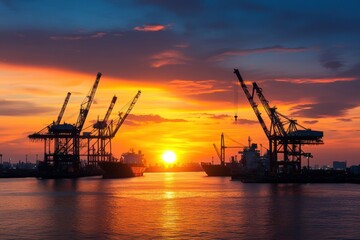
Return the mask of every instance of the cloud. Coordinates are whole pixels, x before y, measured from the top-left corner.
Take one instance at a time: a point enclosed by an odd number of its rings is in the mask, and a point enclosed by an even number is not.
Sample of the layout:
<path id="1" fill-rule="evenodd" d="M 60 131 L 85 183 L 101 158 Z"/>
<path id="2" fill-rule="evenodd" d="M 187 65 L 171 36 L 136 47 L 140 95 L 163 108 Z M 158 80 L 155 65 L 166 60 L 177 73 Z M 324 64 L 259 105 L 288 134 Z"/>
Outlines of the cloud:
<path id="1" fill-rule="evenodd" d="M 50 39 L 53 40 L 57 40 L 74 41 L 79 40 L 92 39 L 101 38 L 106 36 L 108 34 L 104 32 L 98 32 L 91 34 L 73 35 L 53 36 L 50 36 Z"/>
<path id="2" fill-rule="evenodd" d="M 148 32 L 131 31 L 121 32 L 121 37 L 115 36 L 119 31 L 108 31 L 106 35 L 96 39 L 87 37 L 97 33 L 80 34 L 82 40 L 60 40 L 62 36 L 74 36 L 72 35 L 57 35 L 59 40 L 53 40 L 49 38 L 55 34 L 53 32 L 35 31 L 20 31 L 16 33 L 9 31 L 0 31 L 0 49 L 1 55 L 0 60 L 10 64 L 47 67 L 62 69 L 84 73 L 92 74 L 97 71 L 101 71 L 107 76 L 137 81 L 151 82 L 156 81 L 157 83 L 164 82 L 174 79 L 189 79 L 193 80 L 216 79 L 222 79 L 228 75 L 231 75 L 231 71 L 205 61 L 203 57 L 198 55 L 198 51 L 194 49 L 192 43 L 179 37 L 179 35 L 172 31 Z M 22 36 L 18 36 L 20 32 Z"/>
<path id="3" fill-rule="evenodd" d="M 190 59 L 186 57 L 185 57 L 183 53 L 179 51 L 175 50 L 167 50 L 153 55 L 151 58 L 153 61 L 151 64 L 152 67 L 157 68 L 162 67 L 168 65 L 173 65 L 184 64 Z"/>
<path id="4" fill-rule="evenodd" d="M 0 99 L 0 116 L 26 116 L 30 115 L 47 113 L 51 112 L 55 110 L 55 108 L 49 107 L 45 107 L 39 106 L 31 102 L 25 101 L 14 101 L 2 99 Z"/>
<path id="5" fill-rule="evenodd" d="M 290 47 L 284 47 L 280 45 L 276 45 L 274 46 L 266 47 L 240 50 L 236 50 L 228 51 L 224 52 L 213 57 L 213 59 L 217 61 L 221 61 L 230 56 L 244 56 L 252 54 L 258 54 L 271 52 L 286 53 L 301 52 L 309 50 L 308 48 L 300 47 L 288 48 Z"/>
<path id="6" fill-rule="evenodd" d="M 302 84 L 290 82 L 269 81 L 265 81 L 258 85 L 263 89 L 264 96 L 269 102 L 270 106 L 274 106 L 274 102 L 277 104 L 285 102 L 295 104 L 295 106 L 290 109 L 290 115 L 301 117 L 313 118 L 336 117 L 341 118 L 348 114 L 348 111 L 359 106 L 360 104 L 360 96 L 357 91 L 360 87 L 360 79 L 353 79 L 355 80 L 343 81 L 330 81 L 326 83 L 312 83 Z M 279 112 L 283 112 L 281 108 L 278 108 Z"/>
<path id="7" fill-rule="evenodd" d="M 303 122 L 306 124 L 310 124 L 309 125 L 315 124 L 319 122 L 318 120 L 308 120 Z"/>
<path id="8" fill-rule="evenodd" d="M 332 71 L 336 71 L 338 70 L 344 66 L 343 62 L 340 58 L 340 54 L 336 48 L 330 48 L 332 49 L 325 50 L 324 49 L 320 55 L 320 63 L 327 69 L 334 70 Z"/>
<path id="9" fill-rule="evenodd" d="M 292 113 L 290 114 L 293 116 L 298 116 L 312 118 L 330 117 L 333 116 L 343 116 L 345 115 L 347 110 L 350 109 L 357 107 L 358 105 L 345 102 L 337 101 L 333 101 L 335 102 L 325 102 L 310 104 L 300 104 L 292 108 L 291 109 Z"/>
<path id="10" fill-rule="evenodd" d="M 47 90 L 39 88 L 31 87 L 23 87 L 25 88 L 21 88 L 18 90 L 16 91 L 22 92 L 38 95 L 49 95 L 54 94 L 54 92 Z"/>
<path id="11" fill-rule="evenodd" d="M 151 123 L 156 123 L 156 124 L 168 122 L 187 122 L 186 120 L 182 119 L 170 119 L 162 117 L 159 115 L 155 114 L 143 115 L 139 115 L 129 114 L 126 121 L 124 123 L 128 125 L 132 125 L 136 126 Z"/>
<path id="12" fill-rule="evenodd" d="M 321 78 L 275 78 L 274 81 L 283 82 L 289 82 L 297 84 L 309 84 L 318 83 L 323 84 L 336 82 L 345 81 L 353 81 L 357 79 L 358 78 L 352 77 L 334 77 L 330 78 L 328 77 L 325 77 Z"/>
<path id="13" fill-rule="evenodd" d="M 240 118 L 241 119 L 238 119 L 236 123 L 239 124 L 250 124 L 248 125 L 255 124 L 259 124 L 259 122 L 255 120 L 252 120 Z"/>
<path id="14" fill-rule="evenodd" d="M 216 85 L 217 81 L 213 80 L 200 80 L 196 81 L 188 80 L 173 80 L 171 81 L 170 82 L 170 86 L 183 94 L 187 95 L 191 95 L 208 94 L 227 91 L 227 89 L 225 89 L 217 88 Z"/>
<path id="15" fill-rule="evenodd" d="M 230 115 L 226 114 L 220 114 L 216 115 L 218 114 L 204 113 L 199 113 L 198 115 L 201 117 L 205 117 L 213 119 L 223 119 L 230 118 Z"/>
<path id="16" fill-rule="evenodd" d="M 162 31 L 168 28 L 169 28 L 170 25 L 162 25 L 159 24 L 155 25 L 147 25 L 137 26 L 132 29 L 136 31 L 153 32 Z"/>
<path id="17" fill-rule="evenodd" d="M 352 119 L 348 118 L 339 118 L 335 120 L 338 120 L 336 121 L 345 122 L 352 122 Z"/>
<path id="18" fill-rule="evenodd" d="M 174 45 L 174 47 L 179 48 L 188 48 L 189 46 L 189 44 L 187 43 L 181 43 Z"/>
<path id="19" fill-rule="evenodd" d="M 161 54 L 167 49 L 174 48 L 174 45 L 181 43 L 171 31 L 162 31 L 156 34 L 143 32 L 134 31 L 122 32 L 120 38 L 116 31 L 112 32 L 107 32 L 105 36 L 96 32 L 87 34 L 65 35 L 56 35 L 52 32 L 34 31 L 19 31 L 22 36 L 17 33 L 0 30 L 0 48 L 1 56 L 0 61 L 4 61 L 8 64 L 28 65 L 32 66 L 53 67 L 61 69 L 67 69 L 73 71 L 89 73 L 100 71 L 108 76 L 131 79 L 137 79 L 142 78 L 146 75 L 148 79 L 168 79 L 169 74 L 151 70 L 155 68 L 150 66 L 152 62 L 156 61 L 159 66 L 167 63 L 183 63 L 186 58 L 179 53 L 171 55 Z M 155 60 L 150 57 L 155 56 Z"/>
<path id="20" fill-rule="evenodd" d="M 211 119 L 215 119 L 219 120 L 226 119 L 234 119 L 234 116 L 232 116 L 228 114 L 218 114 L 205 113 L 201 113 L 200 116 L 201 117 L 203 116 Z M 251 120 L 242 118 L 238 119 L 237 119 L 236 123 L 234 120 L 233 124 L 250 124 L 248 125 L 254 124 L 258 124 L 259 122 L 255 120 Z"/>
<path id="21" fill-rule="evenodd" d="M 216 115 L 215 114 L 209 118 L 216 119 L 226 119 L 230 117 L 228 114 L 224 114 Z"/>

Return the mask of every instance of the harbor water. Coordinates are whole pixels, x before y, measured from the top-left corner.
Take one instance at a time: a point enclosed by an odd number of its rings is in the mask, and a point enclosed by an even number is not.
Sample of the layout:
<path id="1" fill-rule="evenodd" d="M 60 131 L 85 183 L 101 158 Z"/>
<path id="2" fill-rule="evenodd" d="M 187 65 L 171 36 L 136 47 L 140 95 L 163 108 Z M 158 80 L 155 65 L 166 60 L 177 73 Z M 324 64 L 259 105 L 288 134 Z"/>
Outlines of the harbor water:
<path id="1" fill-rule="evenodd" d="M 360 201 L 360 184 L 245 184 L 238 181 L 231 181 L 229 177 L 207 177 L 204 172 L 187 173 L 145 173 L 143 177 L 124 179 L 104 179 L 97 177 L 72 180 L 38 180 L 33 178 L 15 179 L 0 179 L 0 239 L 360 239 L 360 213 L 358 209 Z"/>

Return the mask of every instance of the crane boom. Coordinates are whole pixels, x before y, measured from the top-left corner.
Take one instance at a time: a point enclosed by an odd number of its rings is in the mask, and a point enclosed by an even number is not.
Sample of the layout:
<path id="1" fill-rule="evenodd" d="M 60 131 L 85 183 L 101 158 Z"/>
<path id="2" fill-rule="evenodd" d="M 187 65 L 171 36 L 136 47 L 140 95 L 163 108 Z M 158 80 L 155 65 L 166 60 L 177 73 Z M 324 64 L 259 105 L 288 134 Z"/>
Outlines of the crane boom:
<path id="1" fill-rule="evenodd" d="M 99 71 L 97 75 L 97 76 L 92 88 L 89 93 L 83 101 L 80 108 L 80 112 L 77 120 L 76 127 L 77 132 L 80 133 L 86 120 L 88 113 L 94 98 L 96 90 L 98 86 L 100 79 L 102 75 Z"/>
<path id="2" fill-rule="evenodd" d="M 268 153 L 270 161 L 270 170 L 274 175 L 278 172 L 291 173 L 293 172 L 297 173 L 301 172 L 301 158 L 304 156 L 309 158 L 310 153 L 305 153 L 302 149 L 302 145 L 318 144 L 322 144 L 323 131 L 313 131 L 298 124 L 296 120 L 288 118 L 277 111 L 276 107 L 270 107 L 268 102 L 264 96 L 261 88 L 255 83 L 253 83 L 252 95 L 248 90 L 238 70 L 236 68 L 234 72 L 237 76 L 242 87 L 269 141 L 269 148 Z M 253 99 L 255 95 L 258 97 L 270 120 L 270 126 L 268 129 L 262 118 L 259 109 Z M 303 129 L 298 130 L 298 126 Z"/>
<path id="3" fill-rule="evenodd" d="M 107 111 L 103 120 L 105 123 L 107 122 L 110 116 L 115 104 L 117 100 L 117 97 L 114 95 L 112 99 L 111 103 Z"/>
<path id="4" fill-rule="evenodd" d="M 114 95 L 107 111 L 105 115 L 103 120 L 98 120 L 93 126 L 93 128 L 98 129 L 105 129 L 107 127 L 107 123 L 112 111 L 117 100 L 117 97 Z"/>
<path id="5" fill-rule="evenodd" d="M 271 123 L 275 129 L 278 133 L 278 134 L 282 136 L 286 136 L 286 132 L 278 114 L 275 107 L 271 108 L 269 105 L 269 103 L 264 96 L 262 92 L 262 90 L 254 81 L 253 86 L 253 88 L 261 102 L 263 106 L 271 121 Z"/>
<path id="6" fill-rule="evenodd" d="M 69 101 L 69 99 L 71 95 L 71 94 L 72 93 L 68 92 L 64 102 L 61 110 L 55 123 L 56 125 L 60 124 L 61 121 L 65 111 L 67 105 Z"/>
<path id="7" fill-rule="evenodd" d="M 121 116 L 121 112 L 119 115 L 119 119 L 114 130 L 114 131 L 111 132 L 111 136 L 112 138 L 115 137 L 116 134 L 119 129 L 122 125 L 125 120 L 131 111 L 141 94 L 141 93 L 140 89 L 135 96 L 130 104 L 130 105 L 125 114 L 122 118 Z"/>
<path id="8" fill-rule="evenodd" d="M 253 98 L 254 94 L 254 91 L 251 95 L 238 69 L 234 69 L 234 73 L 235 73 L 246 96 L 256 115 L 261 126 L 262 126 L 263 130 L 268 138 L 272 137 L 271 136 L 271 134 L 266 125 L 256 104 Z"/>
<path id="9" fill-rule="evenodd" d="M 216 145 L 217 144 L 213 144 L 213 146 L 215 150 L 220 161 L 222 161 L 220 152 Z"/>

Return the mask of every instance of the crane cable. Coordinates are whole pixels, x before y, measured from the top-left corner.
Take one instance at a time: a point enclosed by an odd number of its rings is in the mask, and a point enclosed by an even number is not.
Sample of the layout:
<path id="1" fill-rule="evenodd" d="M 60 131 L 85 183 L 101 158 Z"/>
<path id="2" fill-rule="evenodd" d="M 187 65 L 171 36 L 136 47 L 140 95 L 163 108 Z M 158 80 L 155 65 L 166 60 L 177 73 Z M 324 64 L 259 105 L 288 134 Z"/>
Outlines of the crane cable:
<path id="1" fill-rule="evenodd" d="M 238 82 L 234 82 L 233 84 L 234 96 L 234 120 L 235 124 L 237 124 L 238 114 L 238 84 L 239 86 Z"/>

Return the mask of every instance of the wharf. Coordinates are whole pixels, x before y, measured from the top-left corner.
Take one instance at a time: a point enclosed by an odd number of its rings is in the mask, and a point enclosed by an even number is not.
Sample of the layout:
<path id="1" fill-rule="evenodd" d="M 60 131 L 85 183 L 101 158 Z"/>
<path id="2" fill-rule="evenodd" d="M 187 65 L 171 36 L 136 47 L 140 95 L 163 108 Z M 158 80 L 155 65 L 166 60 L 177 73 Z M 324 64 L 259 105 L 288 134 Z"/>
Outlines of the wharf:
<path id="1" fill-rule="evenodd" d="M 269 175 L 251 174 L 242 174 L 232 175 L 231 178 L 233 180 L 239 180 L 245 183 L 360 183 L 360 175 L 351 175 L 344 171 L 338 171 L 334 170 L 328 171 L 318 171 L 314 170 L 316 171 L 305 172 L 298 174 L 278 174 L 273 176 Z"/>

